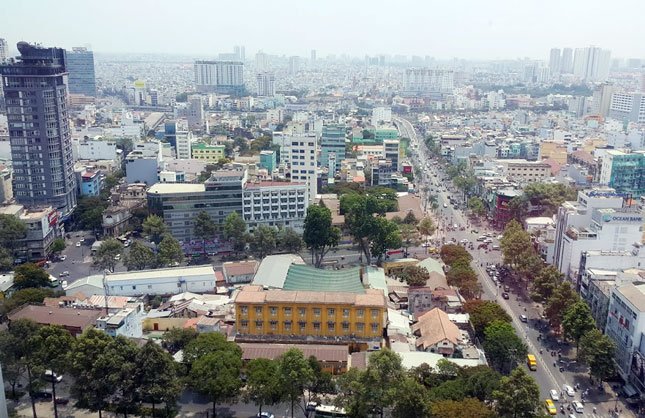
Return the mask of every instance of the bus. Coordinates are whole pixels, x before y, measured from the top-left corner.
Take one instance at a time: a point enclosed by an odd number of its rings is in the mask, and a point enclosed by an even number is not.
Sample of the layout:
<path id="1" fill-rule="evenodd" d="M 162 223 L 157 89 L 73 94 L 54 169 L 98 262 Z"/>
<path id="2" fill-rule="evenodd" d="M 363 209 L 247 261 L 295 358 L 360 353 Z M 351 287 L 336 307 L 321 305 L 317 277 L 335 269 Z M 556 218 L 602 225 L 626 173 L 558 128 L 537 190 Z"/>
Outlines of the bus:
<path id="1" fill-rule="evenodd" d="M 315 410 L 314 418 L 341 418 L 348 417 L 348 415 L 343 408 L 338 408 L 333 406 L 327 405 L 318 405 Z"/>
<path id="2" fill-rule="evenodd" d="M 49 286 L 53 288 L 54 288 L 58 287 L 59 283 L 59 280 L 54 276 L 50 274 L 49 277 Z"/>
<path id="3" fill-rule="evenodd" d="M 535 355 L 531 354 L 528 354 L 527 357 L 527 364 L 529 369 L 533 371 L 537 370 L 537 363 Z"/>

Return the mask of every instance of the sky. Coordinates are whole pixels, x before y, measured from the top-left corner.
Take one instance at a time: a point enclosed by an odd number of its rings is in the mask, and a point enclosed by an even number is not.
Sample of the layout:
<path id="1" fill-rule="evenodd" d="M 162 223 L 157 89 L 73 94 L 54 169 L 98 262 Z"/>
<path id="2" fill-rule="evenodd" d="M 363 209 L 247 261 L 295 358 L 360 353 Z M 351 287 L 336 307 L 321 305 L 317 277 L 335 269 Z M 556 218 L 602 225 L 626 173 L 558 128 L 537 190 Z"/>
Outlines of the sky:
<path id="1" fill-rule="evenodd" d="M 431 56 L 440 59 L 513 59 L 526 57 L 546 60 L 552 47 L 582 47 L 592 45 L 612 50 L 612 57 L 645 58 L 645 25 L 641 22 L 645 11 L 645 0 L 443 0 L 206 0 L 4 0 L 0 20 L 0 37 L 6 38 L 13 50 L 20 40 L 67 48 L 89 45 L 98 53 L 163 53 L 213 57 L 222 52 L 231 52 L 234 45 L 245 45 L 247 60 L 260 50 L 270 54 L 308 56 L 313 48 L 321 58 L 329 54 L 358 56 L 388 54 Z"/>

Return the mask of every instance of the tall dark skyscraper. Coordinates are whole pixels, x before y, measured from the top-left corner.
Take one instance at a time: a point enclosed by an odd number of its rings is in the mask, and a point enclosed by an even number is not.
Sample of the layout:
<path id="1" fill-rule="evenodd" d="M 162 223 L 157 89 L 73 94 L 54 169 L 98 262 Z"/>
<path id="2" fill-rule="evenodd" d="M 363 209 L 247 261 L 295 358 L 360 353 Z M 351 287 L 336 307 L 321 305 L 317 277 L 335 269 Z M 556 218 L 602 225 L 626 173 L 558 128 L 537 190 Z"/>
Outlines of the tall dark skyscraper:
<path id="1" fill-rule="evenodd" d="M 81 94 L 90 97 L 97 97 L 94 61 L 93 52 L 84 48 L 76 47 L 71 50 L 66 52 L 66 67 L 68 74 L 68 88 L 70 94 Z"/>
<path id="2" fill-rule="evenodd" d="M 76 192 L 70 129 L 66 105 L 68 101 L 66 79 L 65 50 L 58 48 L 46 48 L 32 45 L 21 41 L 17 46 L 21 55 L 15 59 L 0 65 L 7 111 L 11 149 L 14 170 L 13 185 L 14 195 L 17 202 L 29 206 L 50 205 L 59 210 L 64 218 L 70 214 L 76 205 Z"/>

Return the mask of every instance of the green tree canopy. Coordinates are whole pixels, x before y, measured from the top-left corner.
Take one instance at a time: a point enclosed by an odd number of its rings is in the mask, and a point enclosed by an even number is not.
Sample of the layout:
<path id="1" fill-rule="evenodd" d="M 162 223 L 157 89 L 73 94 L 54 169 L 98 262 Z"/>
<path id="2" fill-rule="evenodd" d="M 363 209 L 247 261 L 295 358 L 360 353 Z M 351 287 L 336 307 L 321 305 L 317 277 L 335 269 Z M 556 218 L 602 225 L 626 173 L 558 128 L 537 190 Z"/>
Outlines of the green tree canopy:
<path id="1" fill-rule="evenodd" d="M 528 349 L 525 343 L 516 334 L 511 324 L 503 321 L 494 321 L 485 328 L 484 333 L 484 339 L 483 346 L 489 360 L 495 369 L 503 373 L 508 373 L 520 362 L 525 358 L 528 353 Z"/>
<path id="2" fill-rule="evenodd" d="M 443 400 L 432 403 L 431 411 L 432 417 L 439 418 L 495 418 L 496 414 L 490 408 L 490 407 L 479 400 L 471 398 L 466 398 L 459 400 Z"/>
<path id="3" fill-rule="evenodd" d="M 151 249 L 139 241 L 134 241 L 130 247 L 128 253 L 124 258 L 124 264 L 128 270 L 143 270 L 147 268 L 153 268 L 156 263 L 156 259 L 155 255 Z"/>
<path id="4" fill-rule="evenodd" d="M 555 288 L 553 293 L 547 302 L 545 309 L 545 315 L 549 321 L 552 328 L 556 330 L 559 330 L 566 311 L 571 306 L 579 300 L 579 296 L 571 286 L 570 282 L 562 282 Z"/>
<path id="5" fill-rule="evenodd" d="M 476 216 L 483 216 L 486 212 L 486 208 L 481 198 L 475 196 L 468 199 L 468 207 L 471 212 Z"/>
<path id="6" fill-rule="evenodd" d="M 440 252 L 440 256 L 443 262 L 448 266 L 452 266 L 456 263 L 460 262 L 464 262 L 468 264 L 472 261 L 472 257 L 468 251 L 463 247 L 459 245 L 453 244 L 446 244 L 441 247 Z"/>
<path id="7" fill-rule="evenodd" d="M 167 233 L 162 239 L 158 246 L 158 265 L 166 266 L 182 262 L 184 259 L 184 253 L 182 248 L 178 241 L 173 237 Z"/>
<path id="8" fill-rule="evenodd" d="M 261 413 L 264 406 L 270 406 L 280 402 L 285 395 L 280 384 L 279 363 L 274 360 L 261 358 L 257 358 L 250 361 L 247 367 L 247 379 L 246 383 L 247 397 L 255 403 L 258 407 L 258 413 Z"/>
<path id="9" fill-rule="evenodd" d="M 555 289 L 562 280 L 563 276 L 555 266 L 549 265 L 540 270 L 531 283 L 531 296 L 536 302 L 544 303 L 551 298 Z"/>
<path id="10" fill-rule="evenodd" d="M 157 405 L 164 404 L 167 410 L 173 410 L 180 395 L 181 387 L 176 364 L 172 357 L 157 344 L 149 339 L 146 344 L 136 353 L 135 362 L 134 374 L 133 378 L 139 400 L 151 404 L 152 408 L 152 416 L 155 417 L 155 409 Z"/>
<path id="11" fill-rule="evenodd" d="M 421 235 L 423 235 L 427 238 L 435 233 L 436 229 L 436 227 L 434 223 L 430 217 L 425 217 L 419 222 L 418 227 L 418 229 Z"/>
<path id="12" fill-rule="evenodd" d="M 182 350 L 192 341 L 197 338 L 199 334 L 195 329 L 191 328 L 177 328 L 173 327 L 167 331 L 162 335 L 162 342 L 164 347 L 171 353 L 175 353 L 180 350 Z"/>
<path id="13" fill-rule="evenodd" d="M 49 277 L 49 273 L 42 268 L 32 263 L 26 263 L 16 267 L 14 273 L 14 287 L 17 289 L 44 287 L 49 286 L 50 282 Z"/>
<path id="14" fill-rule="evenodd" d="M 102 230 L 102 217 L 104 210 L 108 207 L 108 202 L 100 197 L 96 196 L 87 196 L 85 197 L 80 197 L 77 202 L 77 206 L 74 215 L 76 222 L 80 228 L 95 231 Z"/>
<path id="15" fill-rule="evenodd" d="M 577 353 L 579 356 L 579 347 L 580 339 L 588 332 L 595 328 L 595 323 L 588 305 L 585 301 L 579 300 L 567 308 L 562 319 L 562 325 L 565 337 L 573 339 L 576 343 Z"/>
<path id="16" fill-rule="evenodd" d="M 146 217 L 142 224 L 143 231 L 148 237 L 152 242 L 159 244 L 162 239 L 164 235 L 168 233 L 168 229 L 162 218 L 156 215 L 152 214 Z"/>
<path id="17" fill-rule="evenodd" d="M 484 331 L 492 322 L 499 321 L 509 323 L 511 322 L 511 318 L 505 310 L 500 305 L 493 301 L 475 300 L 465 302 L 464 309 L 470 316 L 470 319 L 474 329 L 480 339 L 484 339 Z"/>
<path id="18" fill-rule="evenodd" d="M 425 286 L 426 283 L 430 276 L 426 268 L 413 265 L 413 266 L 405 266 L 400 274 L 401 279 L 406 282 L 410 286 Z"/>
<path id="19" fill-rule="evenodd" d="M 16 216 L 4 214 L 0 214 L 0 247 L 12 250 L 16 248 L 20 244 L 20 240 L 24 239 L 27 234 L 27 226 Z"/>
<path id="20" fill-rule="evenodd" d="M 288 228 L 282 228 L 278 231 L 277 240 L 277 247 L 282 250 L 291 253 L 298 253 L 302 249 L 303 245 L 303 241 L 301 235 L 299 234 L 292 228 L 286 227 Z"/>
<path id="21" fill-rule="evenodd" d="M 615 356 L 616 344 L 611 338 L 594 328 L 587 332 L 580 340 L 580 351 L 577 355 L 590 366 L 590 375 L 602 381 L 605 381 L 614 376 L 616 372 L 615 367 Z"/>
<path id="22" fill-rule="evenodd" d="M 340 230 L 336 227 L 332 227 L 332 220 L 331 211 L 323 205 L 309 205 L 304 223 L 304 227 L 303 240 L 307 247 L 312 253 L 312 262 L 316 267 L 320 267 L 325 256 L 330 249 L 337 246 L 340 239 Z"/>
<path id="23" fill-rule="evenodd" d="M 501 418 L 533 418 L 540 415 L 541 404 L 539 387 L 533 378 L 521 367 L 517 367 L 508 377 L 502 377 L 500 384 L 500 388 L 492 393 L 497 403 L 495 409 Z"/>
<path id="24" fill-rule="evenodd" d="M 250 243 L 251 251 L 261 259 L 274 252 L 277 247 L 277 240 L 278 236 L 276 228 L 265 225 L 260 225 L 256 227 L 251 235 Z"/>
<path id="25" fill-rule="evenodd" d="M 108 238 L 102 242 L 94 256 L 94 262 L 99 268 L 108 270 L 114 273 L 114 269 L 118 261 L 116 258 L 122 254 L 123 250 L 123 245 L 117 240 L 113 238 Z"/>
<path id="26" fill-rule="evenodd" d="M 50 249 L 52 253 L 56 254 L 60 253 L 65 250 L 66 246 L 66 244 L 64 238 L 56 238 L 52 243 Z"/>
<path id="27" fill-rule="evenodd" d="M 287 351 L 278 359 L 279 381 L 280 386 L 284 392 L 284 399 L 290 403 L 291 409 L 291 416 L 293 417 L 294 409 L 297 405 L 304 411 L 306 406 L 299 404 L 305 400 L 305 390 L 310 383 L 314 379 L 314 374 L 309 363 L 300 350 L 293 348 Z"/>
<path id="28" fill-rule="evenodd" d="M 369 249 L 372 257 L 377 257 L 377 263 L 380 264 L 387 250 L 401 247 L 402 242 L 399 230 L 396 224 L 388 220 L 384 217 L 375 217 L 372 226 L 372 230 L 369 237 L 370 241 Z"/>
<path id="29" fill-rule="evenodd" d="M 237 212 L 232 212 L 225 218 L 223 235 L 225 239 L 232 243 L 234 252 L 239 252 L 244 251 L 246 243 L 245 237 L 247 229 L 246 223 Z"/>
<path id="30" fill-rule="evenodd" d="M 505 264 L 509 264 L 515 266 L 530 254 L 534 252 L 530 235 L 522 229 L 521 225 L 514 220 L 511 220 L 507 225 L 503 234 L 500 244 Z"/>
<path id="31" fill-rule="evenodd" d="M 212 239 L 218 231 L 217 226 L 212 219 L 209 214 L 205 211 L 200 211 L 196 216 L 194 220 L 194 234 L 196 238 L 203 240 Z"/>

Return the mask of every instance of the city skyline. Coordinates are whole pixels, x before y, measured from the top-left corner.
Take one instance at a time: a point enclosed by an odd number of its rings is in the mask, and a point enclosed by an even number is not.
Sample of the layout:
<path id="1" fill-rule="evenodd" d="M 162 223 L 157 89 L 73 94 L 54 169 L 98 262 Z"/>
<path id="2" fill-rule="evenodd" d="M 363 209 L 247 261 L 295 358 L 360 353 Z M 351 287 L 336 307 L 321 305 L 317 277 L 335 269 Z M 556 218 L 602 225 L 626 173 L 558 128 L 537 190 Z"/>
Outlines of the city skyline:
<path id="1" fill-rule="evenodd" d="M 611 50 L 614 57 L 641 58 L 645 53 L 638 40 L 645 38 L 645 30 L 637 20 L 645 6 L 639 2 L 627 0 L 611 3 L 616 10 L 632 10 L 621 16 L 620 21 L 607 19 L 607 9 L 593 8 L 583 1 L 529 3 L 517 8 L 507 7 L 513 3 L 500 0 L 465 5 L 460 2 L 437 5 L 406 0 L 394 10 L 380 2 L 346 4 L 335 0 L 316 7 L 289 0 L 269 3 L 251 1 L 222 5 L 195 0 L 181 2 L 186 17 L 169 2 L 135 2 L 87 3 L 74 0 L 61 5 L 36 0 L 21 2 L 11 2 L 5 5 L 5 15 L 15 17 L 5 20 L 1 36 L 8 40 L 11 55 L 15 55 L 15 44 L 22 40 L 70 49 L 74 46 L 90 44 L 97 53 L 155 53 L 184 54 L 202 57 L 213 56 L 232 49 L 233 45 L 246 45 L 248 60 L 259 50 L 271 54 L 309 57 L 311 50 L 317 50 L 317 57 L 323 58 L 330 54 L 356 56 L 390 54 L 431 56 L 440 59 L 512 59 L 524 57 L 548 60 L 550 48 L 595 46 Z M 45 22 L 54 16 L 60 24 L 53 33 Z M 27 30 L 23 23 L 27 16 L 32 22 Z M 179 29 L 183 26 L 192 30 L 166 30 L 169 26 Z M 626 27 L 630 27 L 630 37 L 622 36 Z"/>

